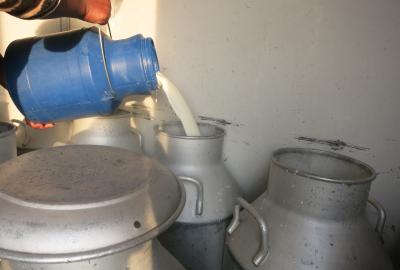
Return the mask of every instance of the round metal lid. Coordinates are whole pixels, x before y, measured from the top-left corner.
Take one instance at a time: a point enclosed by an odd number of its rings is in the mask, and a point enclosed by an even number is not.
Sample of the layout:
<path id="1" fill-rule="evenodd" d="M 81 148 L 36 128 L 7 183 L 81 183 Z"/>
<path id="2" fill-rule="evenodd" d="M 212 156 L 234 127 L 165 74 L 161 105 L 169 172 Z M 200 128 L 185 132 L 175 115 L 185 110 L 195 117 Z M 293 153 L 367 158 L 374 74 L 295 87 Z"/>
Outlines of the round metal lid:
<path id="1" fill-rule="evenodd" d="M 0 258 L 22 261 L 37 262 L 70 262 L 103 256 L 128 249 L 153 238 L 171 225 L 181 212 L 185 200 L 182 186 L 168 169 L 151 159 L 124 149 L 101 146 L 77 145 L 44 149 L 23 155 L 0 166 Z"/>

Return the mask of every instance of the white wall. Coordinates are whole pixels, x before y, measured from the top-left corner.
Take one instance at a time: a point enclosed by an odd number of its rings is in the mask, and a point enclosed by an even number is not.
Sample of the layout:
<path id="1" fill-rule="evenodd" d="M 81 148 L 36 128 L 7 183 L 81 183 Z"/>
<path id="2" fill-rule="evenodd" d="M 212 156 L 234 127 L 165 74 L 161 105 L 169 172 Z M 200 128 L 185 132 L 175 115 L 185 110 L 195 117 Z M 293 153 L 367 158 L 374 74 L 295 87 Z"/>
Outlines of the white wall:
<path id="1" fill-rule="evenodd" d="M 195 1 L 179 0 L 159 1 L 155 0 L 141 1 L 126 1 L 111 23 L 114 36 L 120 38 L 142 32 L 148 35 L 154 33 L 162 70 L 181 88 L 197 115 L 224 119 L 234 124 L 227 126 L 226 163 L 242 186 L 248 198 L 253 198 L 264 190 L 271 153 L 276 148 L 290 146 L 301 146 L 331 149 L 322 145 L 301 143 L 294 138 L 304 136 L 343 141 L 358 146 L 370 148 L 364 151 L 348 148 L 337 151 L 357 158 L 371 165 L 380 173 L 372 188 L 372 194 L 383 203 L 389 214 L 385 233 L 386 247 L 393 249 L 400 231 L 400 211 L 398 195 L 400 191 L 400 3 L 396 0 L 377 1 L 373 0 L 211 0 Z"/>
<path id="2" fill-rule="evenodd" d="M 370 148 L 367 152 L 347 149 L 341 151 L 371 164 L 380 174 L 371 193 L 385 205 L 389 213 L 388 225 L 385 231 L 387 239 L 393 239 L 400 227 L 399 194 L 400 188 L 400 1 L 352 0 L 307 0 L 303 1 L 285 0 L 219 0 L 189 1 L 175 0 L 171 1 L 159 1 L 158 25 L 156 38 L 162 66 L 166 73 L 182 88 L 197 114 L 226 119 L 240 125 L 227 127 L 228 133 L 226 152 L 228 165 L 251 198 L 262 190 L 248 183 L 263 183 L 272 150 L 280 147 L 302 145 L 293 138 L 300 136 L 335 139 Z M 319 145 L 305 145 L 313 148 Z"/>
<path id="3" fill-rule="evenodd" d="M 307 136 L 325 139 L 339 140 L 370 149 L 362 150 L 347 148 L 337 151 L 360 159 L 370 164 L 380 173 L 372 188 L 372 195 L 382 202 L 388 211 L 388 221 L 385 231 L 386 247 L 393 249 L 396 241 L 400 236 L 400 211 L 398 195 L 400 190 L 400 2 L 396 0 L 302 0 L 205 0 L 199 1 L 177 0 L 126 0 L 110 23 L 115 37 L 122 38 L 141 32 L 155 38 L 162 69 L 182 90 L 197 115 L 224 119 L 234 124 L 226 126 L 228 134 L 226 142 L 226 163 L 242 186 L 248 198 L 253 198 L 263 191 L 271 153 L 274 149 L 287 146 L 303 146 L 330 149 L 323 145 L 302 143 L 294 139 L 299 136 Z M 11 31 L 6 27 L 0 40 Z"/>

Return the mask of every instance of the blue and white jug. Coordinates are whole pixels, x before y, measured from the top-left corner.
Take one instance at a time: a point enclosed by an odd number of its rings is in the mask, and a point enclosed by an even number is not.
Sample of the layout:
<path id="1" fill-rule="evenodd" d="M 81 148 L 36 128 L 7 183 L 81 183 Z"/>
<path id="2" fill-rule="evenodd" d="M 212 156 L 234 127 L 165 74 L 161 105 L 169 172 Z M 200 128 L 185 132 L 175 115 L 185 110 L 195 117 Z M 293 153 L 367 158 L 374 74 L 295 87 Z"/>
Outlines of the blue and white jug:
<path id="1" fill-rule="evenodd" d="M 37 122 L 51 122 L 74 119 L 94 115 L 105 115 L 112 114 L 120 104 L 124 97 L 134 94 L 148 94 L 157 87 L 157 81 L 156 74 L 159 70 L 156 52 L 152 39 L 137 35 L 127 39 L 116 41 L 111 40 L 97 28 L 93 27 L 45 36 L 29 38 L 14 41 L 8 47 L 5 54 L 5 69 L 7 85 L 11 96 L 18 109 L 24 114 L 27 119 Z"/>

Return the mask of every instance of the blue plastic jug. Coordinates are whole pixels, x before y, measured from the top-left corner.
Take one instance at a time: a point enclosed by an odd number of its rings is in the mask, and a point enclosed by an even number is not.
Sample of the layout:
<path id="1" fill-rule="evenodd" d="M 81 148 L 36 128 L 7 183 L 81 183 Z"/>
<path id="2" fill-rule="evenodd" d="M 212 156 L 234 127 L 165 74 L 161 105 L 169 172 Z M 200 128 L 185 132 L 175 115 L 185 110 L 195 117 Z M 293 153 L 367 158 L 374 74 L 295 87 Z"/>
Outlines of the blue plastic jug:
<path id="1" fill-rule="evenodd" d="M 124 97 L 134 94 L 148 94 L 157 87 L 157 81 L 156 74 L 159 70 L 156 52 L 152 39 L 137 35 L 124 40 L 115 41 L 111 40 L 97 28 L 94 27 L 45 36 L 29 38 L 15 41 L 8 46 L 4 57 L 6 78 L 9 92 L 16 106 L 27 119 L 37 122 L 51 122 L 74 119 L 94 115 L 105 115 L 112 114 L 120 104 Z"/>

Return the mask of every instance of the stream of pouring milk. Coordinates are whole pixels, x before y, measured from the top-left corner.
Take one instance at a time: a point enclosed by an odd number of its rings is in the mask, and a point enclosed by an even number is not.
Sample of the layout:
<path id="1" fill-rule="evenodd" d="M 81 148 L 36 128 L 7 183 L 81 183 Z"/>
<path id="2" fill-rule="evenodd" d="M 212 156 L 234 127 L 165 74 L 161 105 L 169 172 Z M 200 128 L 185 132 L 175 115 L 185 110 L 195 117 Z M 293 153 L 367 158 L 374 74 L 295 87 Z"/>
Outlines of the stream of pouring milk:
<path id="1" fill-rule="evenodd" d="M 161 73 L 159 71 L 157 74 L 157 79 L 161 89 L 164 91 L 170 104 L 172 108 L 180 119 L 182 123 L 186 136 L 201 136 L 201 134 L 195 118 L 188 105 L 186 101 L 180 92 L 174 84 Z"/>

